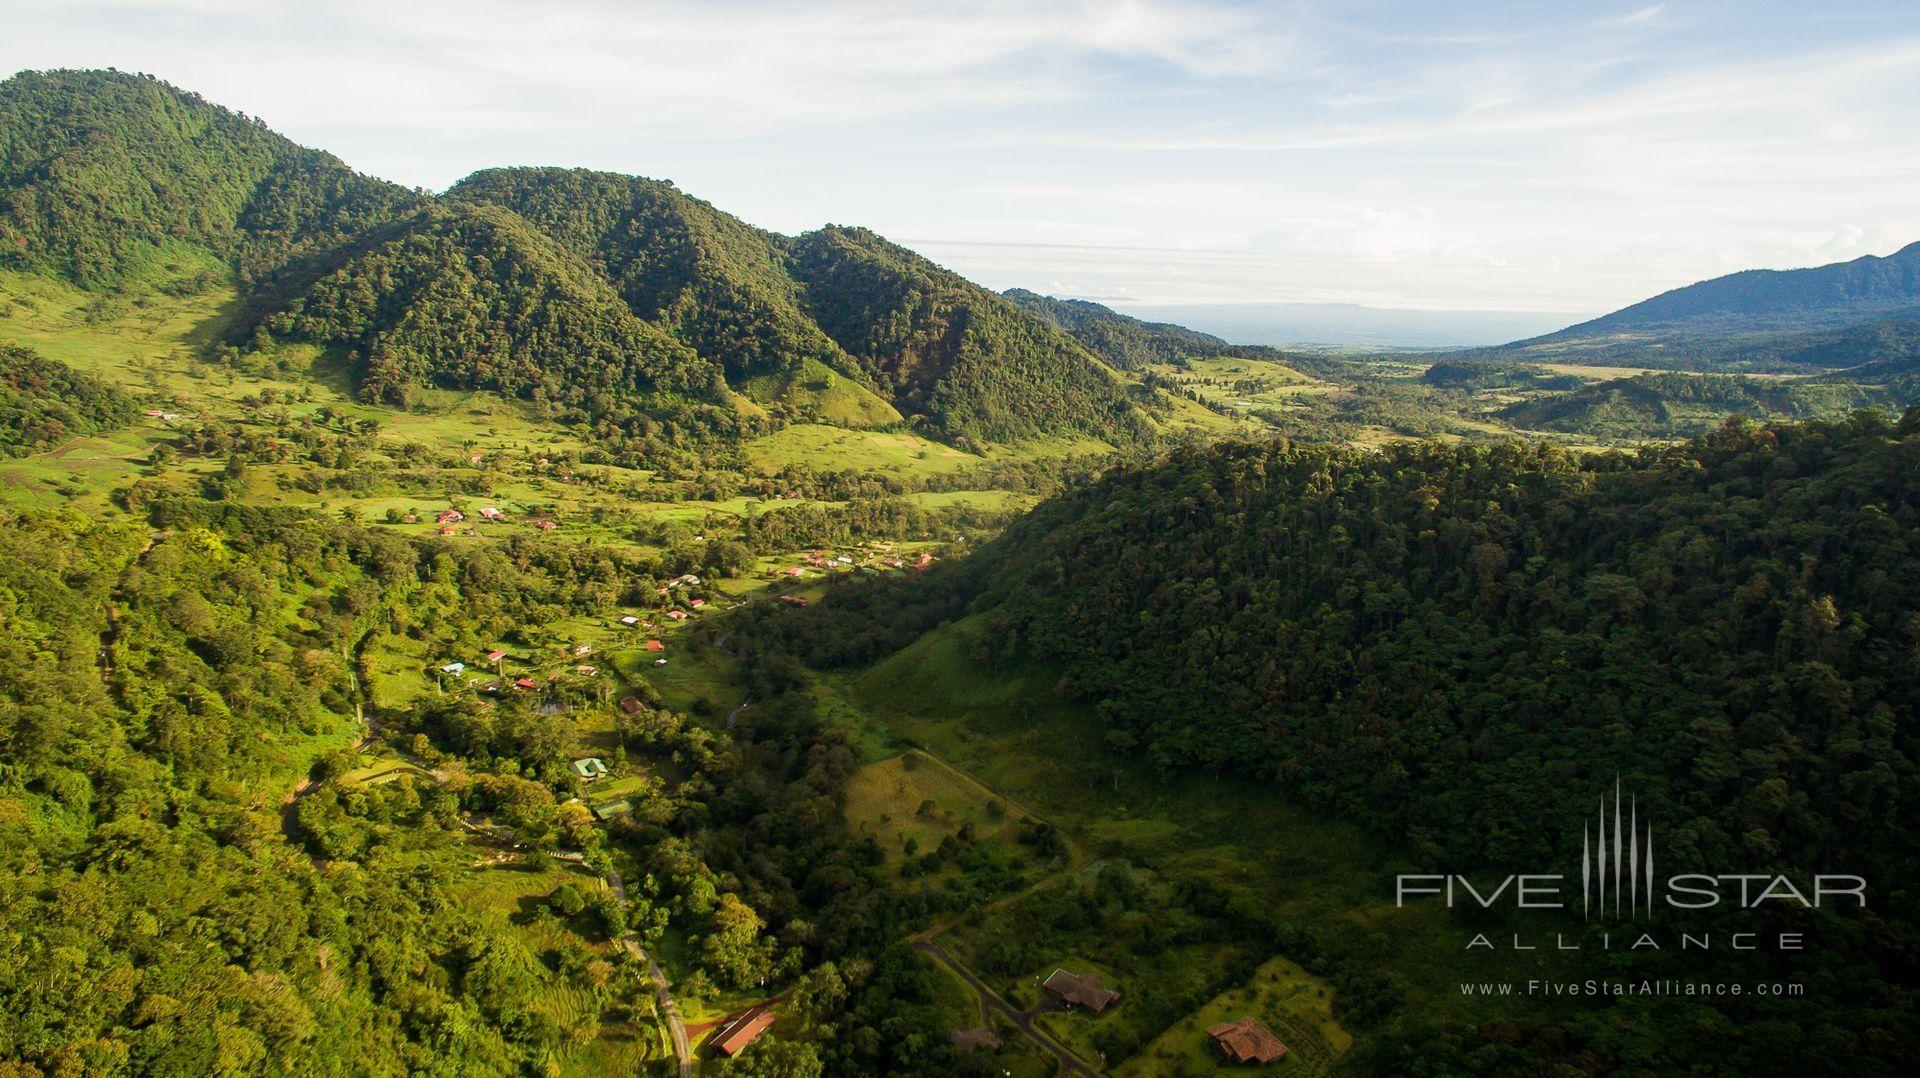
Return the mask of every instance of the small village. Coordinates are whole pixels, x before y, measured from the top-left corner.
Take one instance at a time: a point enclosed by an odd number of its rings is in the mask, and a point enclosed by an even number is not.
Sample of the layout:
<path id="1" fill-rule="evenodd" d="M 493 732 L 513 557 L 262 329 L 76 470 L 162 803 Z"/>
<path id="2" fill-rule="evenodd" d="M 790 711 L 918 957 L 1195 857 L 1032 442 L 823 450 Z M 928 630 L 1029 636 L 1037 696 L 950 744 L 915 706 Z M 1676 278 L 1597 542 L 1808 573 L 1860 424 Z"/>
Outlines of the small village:
<path id="1" fill-rule="evenodd" d="M 570 710 L 608 706 L 632 717 L 652 708 L 633 686 L 672 676 L 682 639 L 703 620 L 745 602 L 770 601 L 805 607 L 835 575 L 925 572 L 939 561 L 937 553 L 881 542 L 839 550 L 817 549 L 771 561 L 750 578 L 717 582 L 689 572 L 659 582 L 653 591 L 655 604 L 614 612 L 589 633 L 572 629 L 570 639 L 540 648 L 498 646 L 476 656 L 450 658 L 428 669 L 434 693 L 471 693 L 481 700 L 517 693 L 542 700 L 542 707 Z M 992 990 L 946 950 L 922 938 L 914 944 L 953 969 L 978 994 L 981 1024 L 951 1028 L 949 1042 L 964 1052 L 1001 1051 L 1008 1036 L 1022 1037 L 1066 1074 L 1104 1071 L 1104 1059 L 1069 1048 L 1042 1023 L 1096 1019 L 1123 1005 L 1123 994 L 1096 971 L 1059 967 L 1035 981 L 1035 1002 L 1019 1008 Z M 631 792 L 647 779 L 645 766 L 585 753 L 569 761 L 581 794 L 575 798 L 603 826 L 633 810 Z M 687 1028 L 696 1057 L 733 1058 L 778 1023 L 779 999 L 761 1001 Z M 1201 1034 L 1223 1065 L 1254 1068 L 1286 1059 L 1289 1047 L 1256 1017 L 1242 1015 L 1208 1026 Z M 466 527 L 466 513 L 450 508 L 437 513 L 434 524 L 443 530 Z M 504 523 L 509 516 L 493 506 L 477 511 L 481 524 Z M 480 836 L 496 832 L 485 819 L 467 823 Z M 368 779 L 381 782 L 401 772 L 392 768 Z M 517 849 L 503 834 L 496 840 Z M 555 523 L 540 517 L 537 528 Z"/>

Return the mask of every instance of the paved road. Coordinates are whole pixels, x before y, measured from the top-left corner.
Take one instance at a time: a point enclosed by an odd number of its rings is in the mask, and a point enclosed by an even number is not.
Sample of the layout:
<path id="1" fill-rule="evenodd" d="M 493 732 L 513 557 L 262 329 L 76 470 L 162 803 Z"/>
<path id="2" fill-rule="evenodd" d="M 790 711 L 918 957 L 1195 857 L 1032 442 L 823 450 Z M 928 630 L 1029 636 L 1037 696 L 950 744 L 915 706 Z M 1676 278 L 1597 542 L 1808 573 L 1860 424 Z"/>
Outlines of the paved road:
<path id="1" fill-rule="evenodd" d="M 990 1005 L 1000 1012 L 1031 1039 L 1056 1057 L 1061 1072 L 1091 1076 L 1095 1074 L 1074 1052 L 1034 1025 L 1032 1019 L 1036 1013 L 1016 1010 L 941 946 L 925 939 L 913 940 L 912 947 L 931 955 L 946 965 L 965 980 L 979 993 L 983 1006 Z"/>
<path id="2" fill-rule="evenodd" d="M 692 1054 L 688 1034 L 677 1004 L 671 995 L 669 983 L 653 958 L 642 949 L 634 935 L 629 931 L 619 942 L 633 956 L 644 963 L 654 984 L 658 1003 L 662 1012 L 666 1017 L 678 1062 L 679 1078 L 692 1078 Z M 606 878 L 608 885 L 624 906 L 625 900 L 624 884 L 618 872 L 609 870 Z"/>

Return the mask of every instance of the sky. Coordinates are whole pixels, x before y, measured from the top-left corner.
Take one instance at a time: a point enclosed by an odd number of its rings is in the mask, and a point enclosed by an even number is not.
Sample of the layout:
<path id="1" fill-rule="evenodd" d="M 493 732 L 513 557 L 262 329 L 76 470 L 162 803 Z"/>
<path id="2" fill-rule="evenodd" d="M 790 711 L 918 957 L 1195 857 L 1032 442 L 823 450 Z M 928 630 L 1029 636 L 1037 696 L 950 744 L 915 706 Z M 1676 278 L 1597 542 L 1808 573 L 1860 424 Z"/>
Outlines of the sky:
<path id="1" fill-rule="evenodd" d="M 462 0 L 139 0 L 0 1 L 0 69 L 110 66 L 155 74 L 391 181 L 438 189 L 483 166 L 560 163 L 661 177 L 759 226 L 794 233 L 830 223 L 867 225 L 983 283 L 1132 305 L 1338 303 L 1434 310 L 1598 313 L 1695 280 L 1746 268 L 1804 266 L 1893 251 L 1920 236 L 1920 3 L 1535 3 L 1531 4 L 1107 2 L 694 3 Z"/>

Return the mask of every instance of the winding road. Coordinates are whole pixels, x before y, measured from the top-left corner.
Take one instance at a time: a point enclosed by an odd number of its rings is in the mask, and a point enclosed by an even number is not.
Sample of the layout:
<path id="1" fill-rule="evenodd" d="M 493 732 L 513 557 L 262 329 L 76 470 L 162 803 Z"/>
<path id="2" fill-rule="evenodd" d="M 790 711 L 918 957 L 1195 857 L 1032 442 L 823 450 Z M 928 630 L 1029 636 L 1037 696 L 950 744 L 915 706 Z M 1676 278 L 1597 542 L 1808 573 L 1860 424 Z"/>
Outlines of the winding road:
<path id="1" fill-rule="evenodd" d="M 1073 1051 L 1036 1026 L 1032 1020 L 1041 1010 L 1019 1011 L 990 988 L 968 968 L 943 947 L 926 939 L 915 939 L 912 946 L 938 960 L 962 978 L 979 993 L 984 1010 L 988 1007 L 998 1011 L 1031 1039 L 1055 1057 L 1062 1073 L 1074 1073 L 1091 1076 L 1096 1073 Z"/>

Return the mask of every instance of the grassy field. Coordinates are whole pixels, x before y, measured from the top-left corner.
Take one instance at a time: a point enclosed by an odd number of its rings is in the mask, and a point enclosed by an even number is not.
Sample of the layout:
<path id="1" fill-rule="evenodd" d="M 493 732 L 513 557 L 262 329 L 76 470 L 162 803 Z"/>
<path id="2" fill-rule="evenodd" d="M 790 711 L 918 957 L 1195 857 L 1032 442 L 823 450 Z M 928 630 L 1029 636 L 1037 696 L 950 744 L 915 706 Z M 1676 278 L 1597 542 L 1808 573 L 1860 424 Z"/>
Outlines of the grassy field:
<path id="1" fill-rule="evenodd" d="M 1273 1069 L 1274 1073 L 1306 1075 L 1328 1073 L 1352 1045 L 1352 1035 L 1332 1016 L 1332 988 L 1287 959 L 1276 957 L 1257 969 L 1245 983 L 1226 992 L 1172 1026 L 1115 1072 L 1124 1075 L 1151 1078 L 1210 1074 L 1228 1067 L 1205 1031 L 1217 1023 L 1249 1016 L 1259 1021 L 1288 1047 L 1288 1054 Z"/>
<path id="2" fill-rule="evenodd" d="M 857 833 L 874 836 L 893 869 L 915 854 L 935 850 L 943 839 L 969 827 L 979 840 L 1013 844 L 1017 830 L 1017 820 L 1006 804 L 981 787 L 917 751 L 911 749 L 901 755 L 861 766 L 850 781 L 845 792 L 847 818 Z"/>
<path id="3" fill-rule="evenodd" d="M 740 388 L 748 398 L 763 404 L 777 403 L 791 415 L 809 421 L 850 428 L 876 428 L 900 424 L 905 420 L 890 403 L 862 385 L 810 358 L 798 370 L 786 375 L 769 375 L 750 380 Z"/>
<path id="4" fill-rule="evenodd" d="M 827 468 L 856 459 L 868 468 L 906 475 L 942 474 L 981 463 L 984 458 L 905 432 L 857 431 L 817 424 L 795 424 L 750 442 L 745 449 L 750 463 L 772 471 L 795 463 Z"/>
<path id="5" fill-rule="evenodd" d="M 1339 387 L 1313 378 L 1285 365 L 1257 359 L 1230 357 L 1191 358 L 1183 366 L 1157 365 L 1151 370 L 1182 388 L 1196 392 L 1209 403 L 1244 412 L 1267 408 L 1283 410 L 1293 405 L 1302 395 L 1318 395 L 1336 392 Z"/>

